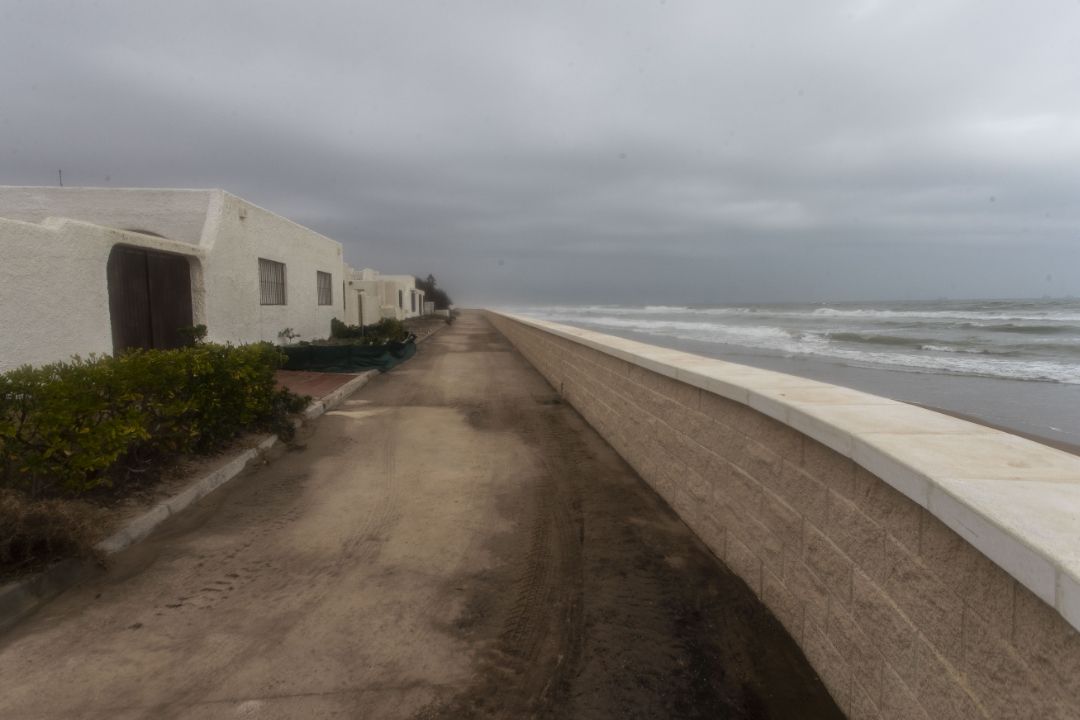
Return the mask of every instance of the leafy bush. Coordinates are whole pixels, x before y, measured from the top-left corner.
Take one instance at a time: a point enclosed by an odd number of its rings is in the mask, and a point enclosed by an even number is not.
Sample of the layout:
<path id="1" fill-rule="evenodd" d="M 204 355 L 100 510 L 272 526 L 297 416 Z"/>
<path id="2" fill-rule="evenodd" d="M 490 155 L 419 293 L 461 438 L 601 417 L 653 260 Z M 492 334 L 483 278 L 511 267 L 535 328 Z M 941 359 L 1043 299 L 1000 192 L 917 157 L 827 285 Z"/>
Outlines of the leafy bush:
<path id="1" fill-rule="evenodd" d="M 273 372 L 283 363 L 283 355 L 269 344 L 229 346 L 204 344 L 170 351 L 135 351 L 116 357 L 78 358 L 37 368 L 25 367 L 0 375 L 0 486 L 20 488 L 31 496 L 84 493 L 146 469 L 151 464 L 182 454 L 211 452 L 246 430 L 271 429 L 287 437 L 293 432 L 287 416 L 302 409 L 306 400 L 277 387 Z"/>
<path id="2" fill-rule="evenodd" d="M 198 324 L 196 325 L 179 328 L 179 333 L 184 340 L 183 344 L 187 346 L 196 345 L 204 342 L 208 332 L 206 324 Z"/>
<path id="3" fill-rule="evenodd" d="M 357 341 L 366 345 L 382 345 L 392 342 L 404 342 L 409 334 L 403 323 L 397 319 L 389 318 L 384 318 L 374 325 L 363 326 L 355 325 L 347 325 L 335 317 L 331 321 L 331 338 L 341 340 L 348 340 Z"/>
<path id="4" fill-rule="evenodd" d="M 335 317 L 331 321 L 331 338 L 338 339 L 359 339 L 363 337 L 364 326 L 356 325 L 348 325 Z"/>
<path id="5" fill-rule="evenodd" d="M 283 340 L 286 344 L 290 343 L 293 340 L 302 336 L 296 332 L 291 327 L 287 327 L 278 332 L 278 337 Z"/>
<path id="6" fill-rule="evenodd" d="M 402 321 L 391 318 L 384 318 L 375 325 L 372 335 L 380 341 L 373 344 L 385 344 L 389 342 L 402 342 L 406 340 L 409 334 Z"/>

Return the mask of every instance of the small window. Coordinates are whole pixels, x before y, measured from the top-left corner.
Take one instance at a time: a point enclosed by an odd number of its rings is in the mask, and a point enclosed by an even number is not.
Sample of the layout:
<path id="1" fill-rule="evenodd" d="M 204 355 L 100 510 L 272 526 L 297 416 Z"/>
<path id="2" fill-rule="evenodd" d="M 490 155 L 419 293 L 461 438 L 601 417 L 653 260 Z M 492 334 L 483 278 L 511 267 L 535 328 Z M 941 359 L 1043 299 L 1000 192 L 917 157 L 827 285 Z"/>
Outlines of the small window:
<path id="1" fill-rule="evenodd" d="M 260 305 L 286 305 L 286 266 L 282 263 L 260 258 L 259 263 L 260 289 Z"/>
<path id="2" fill-rule="evenodd" d="M 404 309 L 403 297 L 403 292 L 402 290 L 398 290 L 398 295 L 399 307 L 400 309 Z"/>
<path id="3" fill-rule="evenodd" d="M 318 304 L 328 306 L 333 304 L 332 297 L 332 277 L 331 273 L 317 271 L 317 282 Z"/>
<path id="4" fill-rule="evenodd" d="M 415 292 L 414 292 L 410 294 L 411 300 L 411 311 L 414 312 L 416 311 L 416 296 Z"/>

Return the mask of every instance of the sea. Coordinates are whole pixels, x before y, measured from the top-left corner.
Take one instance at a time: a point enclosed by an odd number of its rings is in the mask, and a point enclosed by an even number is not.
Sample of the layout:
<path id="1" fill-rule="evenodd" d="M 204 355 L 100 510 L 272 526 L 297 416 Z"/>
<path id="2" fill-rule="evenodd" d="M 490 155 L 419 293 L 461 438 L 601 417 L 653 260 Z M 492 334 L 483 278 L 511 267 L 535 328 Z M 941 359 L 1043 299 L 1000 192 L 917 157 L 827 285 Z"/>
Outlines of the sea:
<path id="1" fill-rule="evenodd" d="M 723 359 L 835 383 L 961 415 L 1073 450 L 1080 445 L 1080 299 L 991 300 L 745 305 L 571 305 L 515 307 L 509 311 Z"/>

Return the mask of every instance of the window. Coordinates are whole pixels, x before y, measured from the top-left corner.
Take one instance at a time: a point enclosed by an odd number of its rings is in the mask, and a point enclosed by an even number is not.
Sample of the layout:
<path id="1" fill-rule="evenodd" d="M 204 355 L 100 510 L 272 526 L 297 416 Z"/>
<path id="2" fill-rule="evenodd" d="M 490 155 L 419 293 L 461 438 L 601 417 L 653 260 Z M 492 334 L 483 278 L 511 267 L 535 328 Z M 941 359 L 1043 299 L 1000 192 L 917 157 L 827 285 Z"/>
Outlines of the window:
<path id="1" fill-rule="evenodd" d="M 286 305 L 286 264 L 260 258 L 259 263 L 260 289 L 260 305 Z"/>
<path id="2" fill-rule="evenodd" d="M 331 273 L 317 271 L 317 283 L 318 305 L 332 305 L 332 277 Z"/>
<path id="3" fill-rule="evenodd" d="M 410 293 L 411 301 L 411 311 L 414 312 L 416 311 L 416 296 L 415 292 Z"/>
<path id="4" fill-rule="evenodd" d="M 403 297 L 403 292 L 402 290 L 398 290 L 398 297 L 399 307 L 400 309 L 404 309 Z"/>

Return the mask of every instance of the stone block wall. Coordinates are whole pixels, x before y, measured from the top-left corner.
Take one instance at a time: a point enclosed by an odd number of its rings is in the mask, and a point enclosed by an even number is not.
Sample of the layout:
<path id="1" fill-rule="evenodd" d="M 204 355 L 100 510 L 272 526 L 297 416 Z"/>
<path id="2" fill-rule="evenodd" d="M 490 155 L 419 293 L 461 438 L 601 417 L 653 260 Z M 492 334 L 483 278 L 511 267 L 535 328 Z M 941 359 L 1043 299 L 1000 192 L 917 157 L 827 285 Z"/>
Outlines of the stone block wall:
<path id="1" fill-rule="evenodd" d="M 926 510 L 847 457 L 748 406 L 511 317 L 490 312 L 489 320 L 546 379 L 665 499 L 726 565 L 740 576 L 794 637 L 842 710 L 851 718 L 941 719 L 966 718 L 1080 718 L 1080 635 L 1060 614 Z"/>

